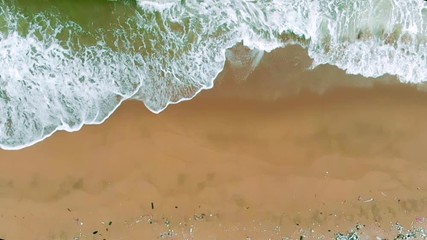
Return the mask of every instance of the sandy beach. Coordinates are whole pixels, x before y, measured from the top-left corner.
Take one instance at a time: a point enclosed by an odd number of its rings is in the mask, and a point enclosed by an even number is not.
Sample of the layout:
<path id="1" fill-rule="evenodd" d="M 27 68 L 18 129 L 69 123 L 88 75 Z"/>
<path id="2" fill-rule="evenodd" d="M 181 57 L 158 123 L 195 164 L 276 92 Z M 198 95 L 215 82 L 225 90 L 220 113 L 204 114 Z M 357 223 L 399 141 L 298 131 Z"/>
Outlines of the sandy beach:
<path id="1" fill-rule="evenodd" d="M 412 226 L 427 228 L 427 166 L 425 145 L 427 141 L 427 92 L 419 91 L 417 86 L 406 85 L 389 76 L 378 79 L 366 79 L 360 76 L 350 76 L 332 66 L 322 66 L 308 71 L 311 62 L 305 51 L 294 46 L 267 54 L 247 80 L 240 80 L 236 70 L 228 66 L 218 78 L 214 88 L 203 92 L 193 100 L 174 105 L 158 115 L 149 112 L 141 102 L 127 101 L 102 125 L 86 126 L 80 131 L 72 133 L 60 132 L 40 143 L 20 151 L 0 151 L 0 238 L 8 240 L 91 239 L 331 239 L 338 233 L 347 234 L 350 230 L 360 228 L 357 235 L 385 239 L 394 239 L 398 234 L 396 223 L 409 230 Z"/>

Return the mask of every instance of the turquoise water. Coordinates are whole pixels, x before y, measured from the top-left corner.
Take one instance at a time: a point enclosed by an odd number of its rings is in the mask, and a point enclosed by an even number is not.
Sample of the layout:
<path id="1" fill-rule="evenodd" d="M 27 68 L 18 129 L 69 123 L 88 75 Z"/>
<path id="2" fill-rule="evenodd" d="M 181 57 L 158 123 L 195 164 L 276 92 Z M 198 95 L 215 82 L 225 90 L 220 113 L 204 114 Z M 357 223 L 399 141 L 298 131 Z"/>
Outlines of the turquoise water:
<path id="1" fill-rule="evenodd" d="M 426 1 L 417 0 L 297 0 L 238 0 L 118 1 L 96 0 L 89 1 L 19 0 L 0 0 L 0 97 L 0 147 L 4 149 L 20 149 L 42 140 L 58 130 L 77 131 L 85 124 L 101 124 L 125 99 L 136 99 L 144 102 L 151 111 L 158 113 L 165 109 L 169 104 L 191 99 L 202 90 L 212 88 L 214 80 L 223 67 L 227 56 L 233 65 L 249 65 L 248 71 L 256 67 L 264 52 L 291 44 L 298 44 L 306 48 L 313 61 L 313 67 L 322 64 L 336 65 L 350 74 L 360 74 L 367 77 L 376 77 L 386 74 L 396 75 L 403 82 L 421 83 L 427 81 L 426 59 L 427 13 Z M 226 51 L 240 42 L 249 47 L 252 51 Z"/>

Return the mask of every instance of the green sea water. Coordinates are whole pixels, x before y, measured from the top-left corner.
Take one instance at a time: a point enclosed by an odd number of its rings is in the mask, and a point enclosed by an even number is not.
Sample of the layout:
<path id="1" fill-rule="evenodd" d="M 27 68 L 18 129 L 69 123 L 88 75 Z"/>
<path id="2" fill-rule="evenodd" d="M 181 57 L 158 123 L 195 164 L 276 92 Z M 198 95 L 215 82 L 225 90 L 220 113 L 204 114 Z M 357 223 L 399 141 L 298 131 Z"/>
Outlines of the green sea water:
<path id="1" fill-rule="evenodd" d="M 47 12 L 56 13 L 64 21 L 72 21 L 83 27 L 87 27 L 87 30 L 90 30 L 90 27 L 97 28 L 108 28 L 110 24 L 114 22 L 120 15 L 131 17 L 136 8 L 136 2 L 123 0 L 118 1 L 98 0 L 84 0 L 66 1 L 44 0 L 16 0 L 6 4 L 15 5 L 24 14 L 29 16 L 37 14 L 41 12 Z"/>

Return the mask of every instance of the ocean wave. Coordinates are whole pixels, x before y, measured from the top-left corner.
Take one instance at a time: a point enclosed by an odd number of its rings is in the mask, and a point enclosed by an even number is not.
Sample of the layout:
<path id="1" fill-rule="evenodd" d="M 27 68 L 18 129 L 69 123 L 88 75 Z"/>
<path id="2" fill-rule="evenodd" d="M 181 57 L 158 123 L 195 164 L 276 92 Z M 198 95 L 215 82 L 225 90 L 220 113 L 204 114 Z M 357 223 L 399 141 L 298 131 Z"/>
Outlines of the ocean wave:
<path id="1" fill-rule="evenodd" d="M 202 90 L 212 88 L 216 77 L 222 71 L 226 58 L 238 70 L 239 78 L 244 79 L 258 65 L 263 53 L 291 44 L 296 44 L 306 47 L 315 67 L 320 64 L 333 64 L 351 74 L 358 74 L 368 77 L 376 77 L 386 74 L 397 75 L 402 82 L 420 83 L 427 81 L 427 66 L 426 25 L 427 10 L 425 1 L 417 0 L 324 0 L 319 1 L 301 0 L 228 0 L 218 1 L 200 0 L 158 1 L 138 0 L 136 9 L 128 12 L 124 21 L 112 21 L 109 28 L 90 31 L 55 14 L 41 13 L 27 16 L 14 6 L 14 1 L 0 0 L 0 106 L 2 110 L 0 124 L 0 147 L 6 149 L 20 149 L 42 140 L 57 130 L 75 131 L 85 124 L 100 124 L 125 100 L 130 98 L 142 101 L 152 112 L 159 113 L 171 104 L 190 99 Z M 249 50 L 229 49 L 242 42 Z"/>
<path id="2" fill-rule="evenodd" d="M 1 21 L 7 23 L 7 29 L 0 34 L 0 97 L 1 116 L 0 121 L 0 139 L 1 147 L 5 149 L 19 149 L 33 144 L 49 136 L 57 130 L 74 131 L 80 129 L 83 124 L 96 124 L 104 121 L 120 103 L 124 99 L 131 97 L 140 86 L 140 76 L 134 71 L 136 63 L 134 57 L 114 52 L 102 43 L 92 46 L 81 47 L 75 37 L 82 36 L 82 29 L 72 23 L 62 23 L 52 16 L 38 15 L 30 19 L 1 3 L 0 14 Z M 60 41 L 58 36 L 68 33 L 68 38 Z"/>

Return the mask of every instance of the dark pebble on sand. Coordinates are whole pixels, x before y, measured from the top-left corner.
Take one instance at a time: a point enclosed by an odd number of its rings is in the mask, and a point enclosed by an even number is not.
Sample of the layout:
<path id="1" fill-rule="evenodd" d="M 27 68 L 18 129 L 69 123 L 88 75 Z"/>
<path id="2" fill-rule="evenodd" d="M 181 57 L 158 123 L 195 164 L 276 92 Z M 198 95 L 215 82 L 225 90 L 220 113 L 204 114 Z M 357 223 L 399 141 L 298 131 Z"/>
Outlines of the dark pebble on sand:
<path id="1" fill-rule="evenodd" d="M 151 202 L 151 209 L 154 209 L 154 204 L 155 203 Z"/>
<path id="2" fill-rule="evenodd" d="M 93 234 L 94 235 L 98 233 L 98 231 L 94 231 Z"/>
<path id="3" fill-rule="evenodd" d="M 112 221 L 111 220 L 108 224 L 110 227 L 112 225 Z"/>

